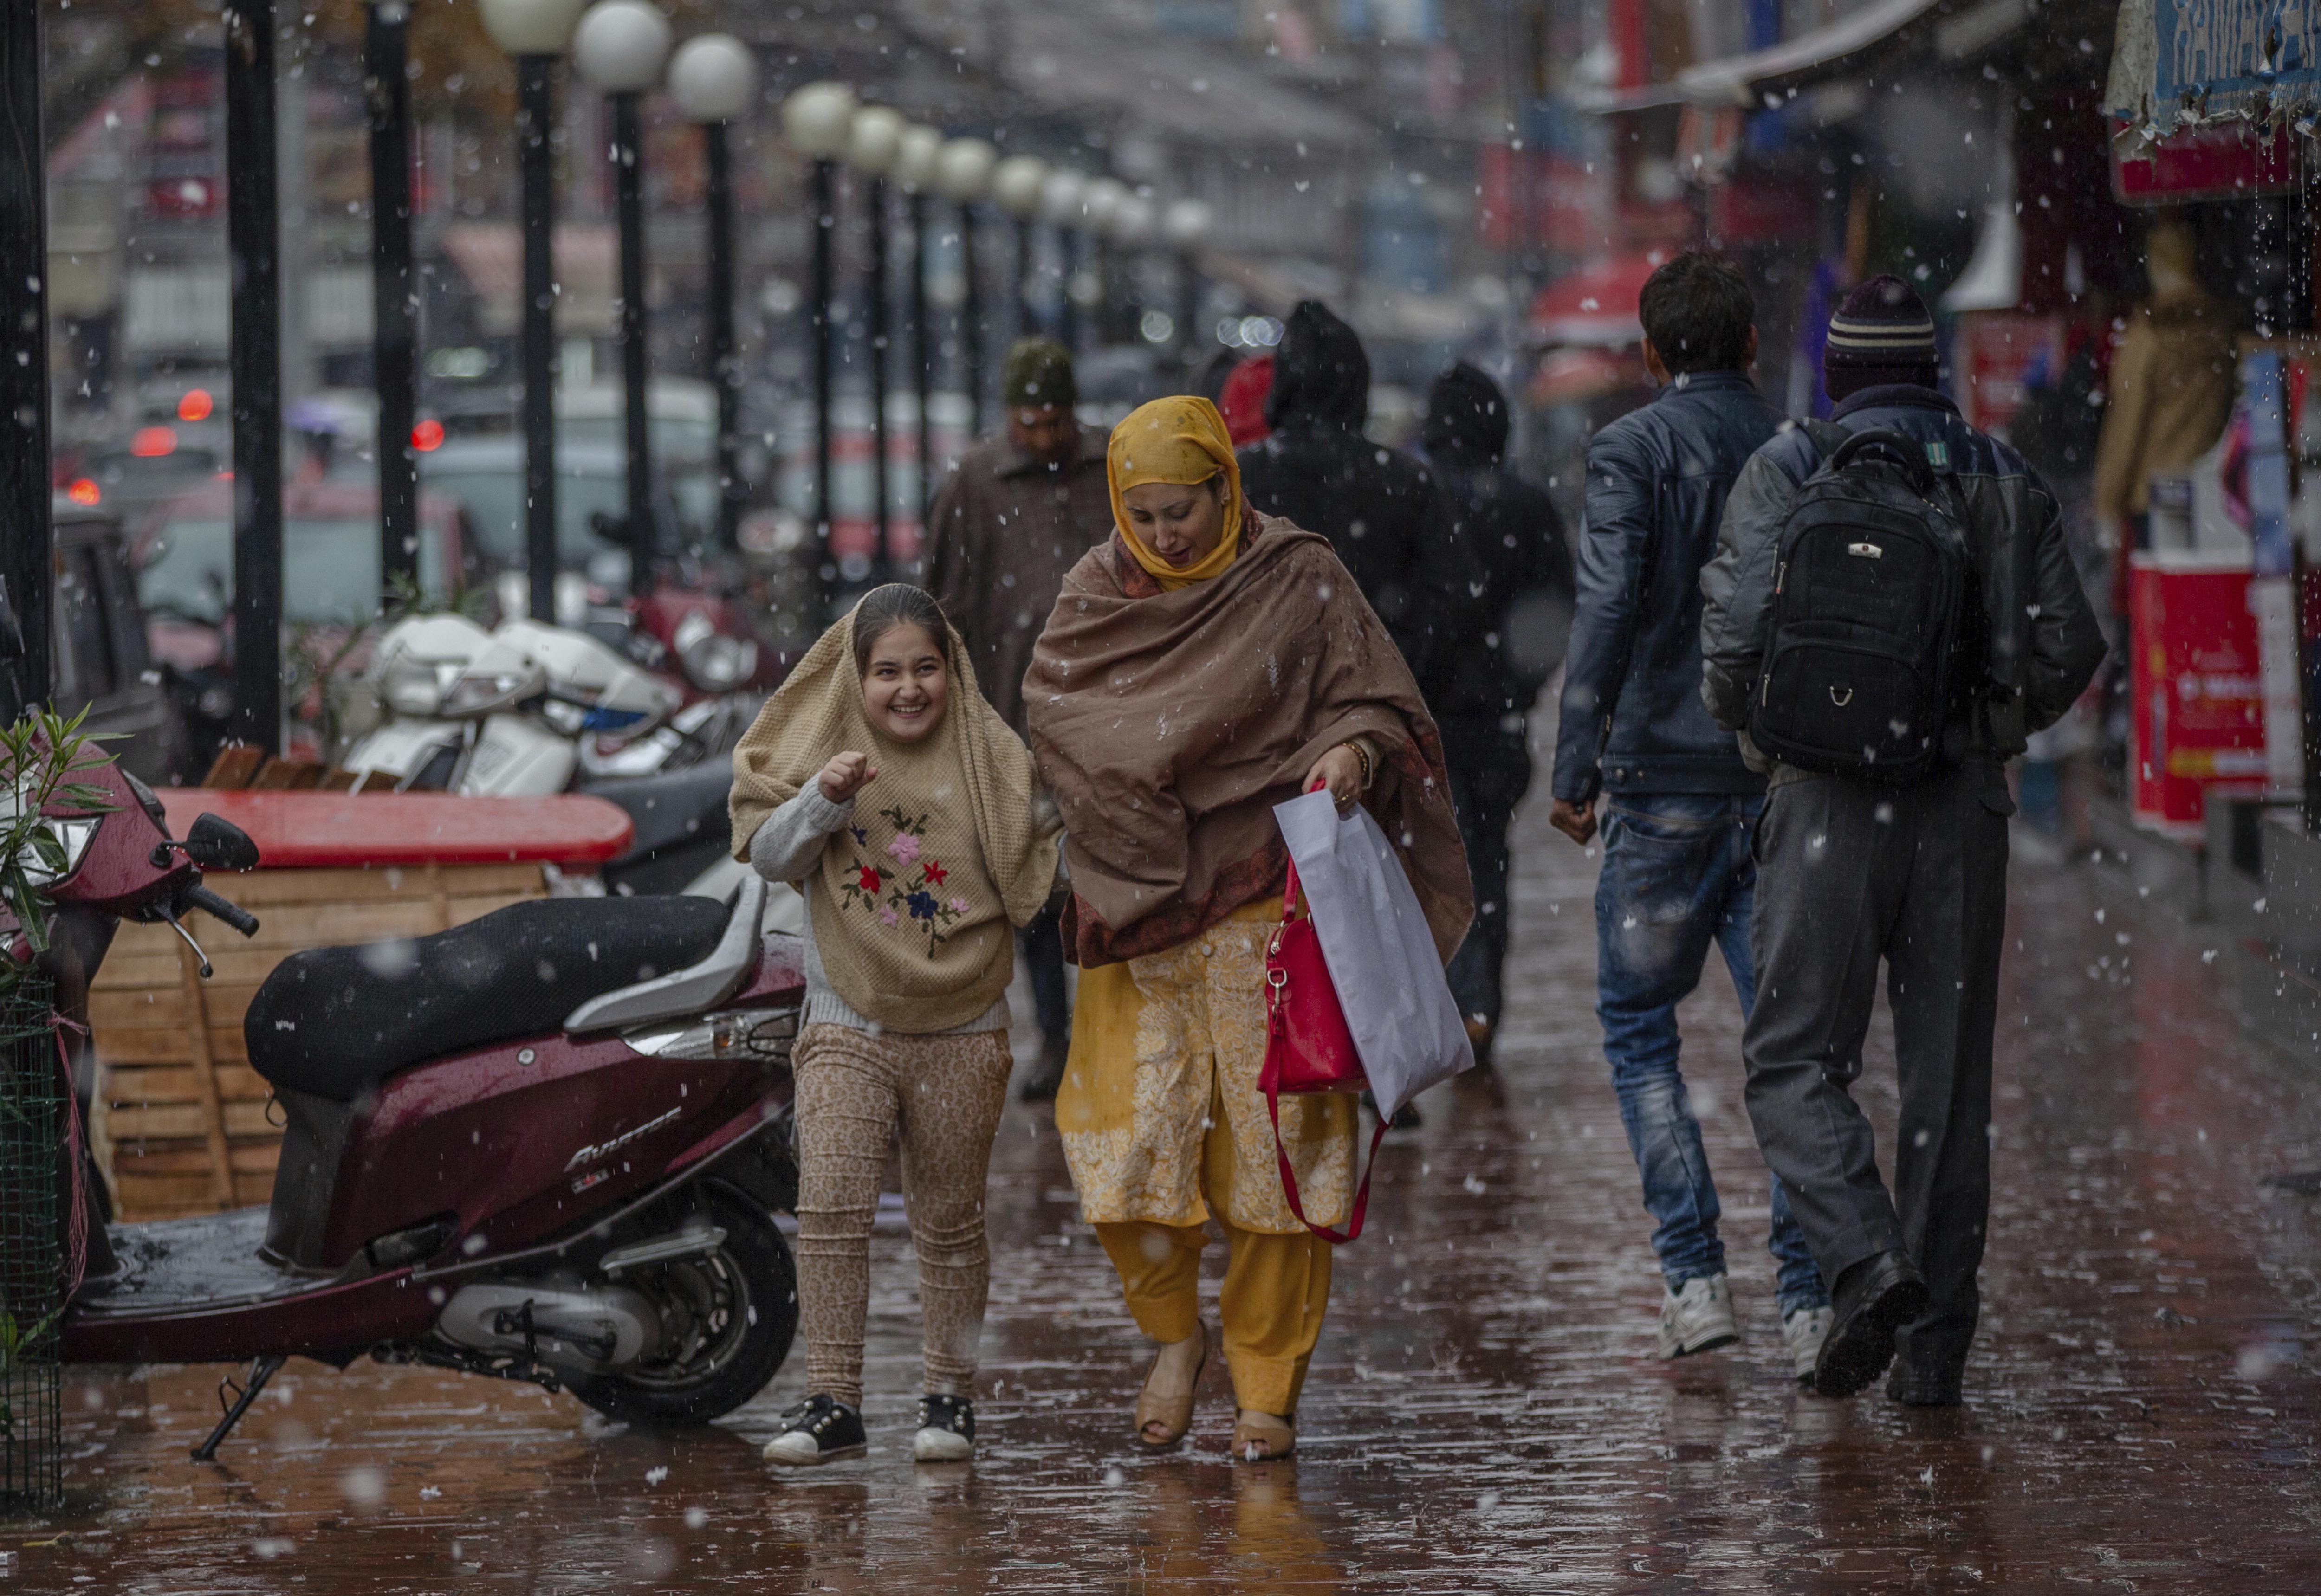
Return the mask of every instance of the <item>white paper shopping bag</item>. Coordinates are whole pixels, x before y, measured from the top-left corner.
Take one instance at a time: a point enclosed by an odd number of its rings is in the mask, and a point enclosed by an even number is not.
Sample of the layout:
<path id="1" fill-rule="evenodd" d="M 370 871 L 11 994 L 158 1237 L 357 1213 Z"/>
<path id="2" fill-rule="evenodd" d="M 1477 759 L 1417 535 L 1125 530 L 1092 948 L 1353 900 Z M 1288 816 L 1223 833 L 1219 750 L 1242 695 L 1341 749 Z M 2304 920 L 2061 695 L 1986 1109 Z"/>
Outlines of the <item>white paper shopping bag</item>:
<path id="1" fill-rule="evenodd" d="M 1275 813 L 1307 900 L 1326 965 L 1380 1112 L 1388 1117 L 1422 1091 L 1473 1066 L 1472 1049 L 1424 916 L 1398 858 L 1375 820 L 1360 805 L 1341 818 L 1328 792 L 1316 791 L 1275 806 Z"/>

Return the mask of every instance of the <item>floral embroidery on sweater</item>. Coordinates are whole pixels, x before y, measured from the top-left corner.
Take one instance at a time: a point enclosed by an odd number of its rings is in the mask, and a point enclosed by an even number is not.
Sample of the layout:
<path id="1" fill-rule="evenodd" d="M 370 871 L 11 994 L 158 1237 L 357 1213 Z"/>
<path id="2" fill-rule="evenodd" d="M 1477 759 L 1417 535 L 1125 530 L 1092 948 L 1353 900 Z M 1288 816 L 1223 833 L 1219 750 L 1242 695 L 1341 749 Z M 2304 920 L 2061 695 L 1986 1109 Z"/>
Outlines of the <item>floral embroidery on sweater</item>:
<path id="1" fill-rule="evenodd" d="M 868 862 L 858 853 L 852 865 L 853 879 L 842 884 L 844 905 L 871 912 L 888 929 L 899 928 L 907 914 L 915 930 L 924 930 L 929 957 L 948 939 L 943 930 L 970 908 L 964 897 L 938 895 L 936 890 L 946 883 L 950 871 L 941 861 L 924 852 L 924 840 L 929 814 L 913 815 L 897 805 L 879 812 L 879 817 L 891 822 L 897 830 L 883 851 L 895 862 L 893 867 Z M 863 827 L 848 827 L 860 848 L 868 849 L 868 839 Z"/>

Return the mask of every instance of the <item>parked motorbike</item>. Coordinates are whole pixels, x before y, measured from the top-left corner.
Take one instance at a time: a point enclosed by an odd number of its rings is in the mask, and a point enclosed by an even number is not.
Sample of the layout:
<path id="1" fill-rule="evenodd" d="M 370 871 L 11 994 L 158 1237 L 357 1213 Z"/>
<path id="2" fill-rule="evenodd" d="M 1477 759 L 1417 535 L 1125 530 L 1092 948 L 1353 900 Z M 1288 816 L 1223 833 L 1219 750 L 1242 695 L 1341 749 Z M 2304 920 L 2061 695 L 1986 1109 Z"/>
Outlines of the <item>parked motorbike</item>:
<path id="1" fill-rule="evenodd" d="M 243 1023 L 248 1054 L 288 1120 L 269 1206 L 144 1224 L 105 1225 L 101 1188 L 85 1179 L 77 1197 L 89 1219 L 86 1271 L 61 1327 L 68 1361 L 249 1361 L 246 1374 L 220 1387 L 224 1416 L 193 1455 L 209 1459 L 288 1356 L 423 1365 L 565 1389 L 608 1417 L 647 1424 L 700 1424 L 754 1396 L 787 1357 L 798 1319 L 792 1258 L 773 1212 L 796 1206 L 787 1059 L 804 990 L 799 944 L 761 932 L 765 888 L 753 880 L 731 897 L 564 898 L 521 902 L 432 937 L 294 953 L 260 985 Z M 51 806 L 68 857 L 46 889 L 54 907 L 49 970 L 67 1027 L 86 1026 L 89 984 L 121 920 L 166 920 L 200 953 L 184 920 L 198 908 L 249 936 L 258 920 L 202 884 L 204 870 L 248 868 L 259 861 L 248 835 L 208 814 L 176 840 L 152 793 L 101 756 L 76 776 L 109 795 L 102 812 Z M 0 955 L 19 956 L 15 922 L 0 920 Z M 59 1176 L 87 1169 L 85 1148 L 75 1148 Z"/>

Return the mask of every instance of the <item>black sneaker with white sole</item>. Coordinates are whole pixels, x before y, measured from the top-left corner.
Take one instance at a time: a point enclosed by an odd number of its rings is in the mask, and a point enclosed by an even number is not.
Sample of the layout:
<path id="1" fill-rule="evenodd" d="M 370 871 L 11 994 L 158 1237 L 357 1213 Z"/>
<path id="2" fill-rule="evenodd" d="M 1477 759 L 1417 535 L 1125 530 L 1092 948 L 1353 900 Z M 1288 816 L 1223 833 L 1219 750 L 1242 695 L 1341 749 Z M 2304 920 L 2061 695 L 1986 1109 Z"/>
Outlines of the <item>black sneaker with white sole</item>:
<path id="1" fill-rule="evenodd" d="M 975 1430 L 973 1406 L 969 1398 L 930 1392 L 920 1398 L 917 1430 L 914 1441 L 914 1458 L 920 1462 L 963 1461 L 972 1456 Z"/>
<path id="2" fill-rule="evenodd" d="M 786 1429 L 765 1446 L 762 1456 L 770 1463 L 790 1466 L 812 1466 L 866 1455 L 867 1438 L 859 1410 L 818 1392 L 782 1413 Z"/>

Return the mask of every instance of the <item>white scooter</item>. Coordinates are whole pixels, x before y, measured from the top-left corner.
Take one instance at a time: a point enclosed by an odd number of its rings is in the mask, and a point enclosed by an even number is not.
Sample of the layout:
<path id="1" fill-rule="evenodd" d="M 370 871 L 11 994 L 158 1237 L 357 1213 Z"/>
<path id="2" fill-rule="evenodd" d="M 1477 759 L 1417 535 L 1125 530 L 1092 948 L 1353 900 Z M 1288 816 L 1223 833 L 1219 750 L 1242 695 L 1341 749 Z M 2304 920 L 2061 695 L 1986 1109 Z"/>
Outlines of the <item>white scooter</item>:
<path id="1" fill-rule="evenodd" d="M 407 618 L 383 635 L 365 679 L 387 717 L 350 748 L 341 763 L 362 776 L 361 784 L 487 796 L 547 795 L 578 788 L 622 804 L 637 825 L 632 853 L 607 864 L 598 881 L 614 892 L 719 896 L 730 893 L 737 870 L 723 847 L 724 795 L 731 775 L 724 754 L 748 720 L 724 696 L 682 706 L 683 692 L 587 633 L 519 618 L 489 631 L 456 613 Z M 769 893 L 768 926 L 795 932 L 799 901 L 792 892 Z"/>
<path id="2" fill-rule="evenodd" d="M 642 669 L 587 633 L 518 618 L 489 632 L 460 615 L 416 616 L 396 624 L 381 639 L 365 679 L 388 716 L 348 751 L 343 765 L 366 775 L 366 787 L 384 780 L 399 789 L 443 790 L 472 795 L 535 795 L 565 791 L 584 764 L 584 751 L 599 733 L 619 733 L 626 748 L 658 730 L 671 729 L 684 697 L 678 687 Z M 667 767 L 666 749 L 660 759 L 630 759 L 616 774 L 642 775 Z"/>

